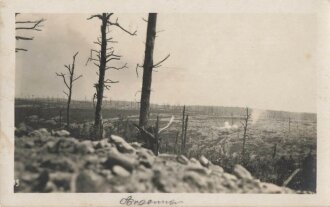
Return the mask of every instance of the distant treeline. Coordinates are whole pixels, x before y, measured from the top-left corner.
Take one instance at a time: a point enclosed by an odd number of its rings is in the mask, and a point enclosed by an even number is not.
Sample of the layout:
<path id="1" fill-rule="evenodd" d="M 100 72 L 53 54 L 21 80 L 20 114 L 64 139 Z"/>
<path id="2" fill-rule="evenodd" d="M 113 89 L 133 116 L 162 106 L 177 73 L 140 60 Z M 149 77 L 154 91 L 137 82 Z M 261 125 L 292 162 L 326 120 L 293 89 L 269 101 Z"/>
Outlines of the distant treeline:
<path id="1" fill-rule="evenodd" d="M 211 116 L 230 117 L 240 117 L 244 115 L 245 109 L 244 107 L 235 107 L 213 106 L 188 105 L 186 108 L 187 112 L 191 114 L 203 114 Z M 298 121 L 301 120 L 307 120 L 315 122 L 317 121 L 317 114 L 313 113 L 309 113 L 289 112 L 285 111 L 263 110 L 257 110 L 259 120 L 260 119 L 280 119 L 278 120 L 289 119 Z M 35 107 L 61 107 L 65 108 L 66 103 L 66 99 L 60 98 L 41 98 L 15 98 L 15 107 L 21 107 L 19 106 L 28 107 L 26 106 Z M 104 109 L 108 109 L 113 108 L 117 109 L 138 110 L 140 109 L 140 103 L 133 101 L 109 100 L 104 100 L 103 105 Z M 151 104 L 151 112 L 155 111 L 162 112 L 177 114 L 182 112 L 182 105 L 158 104 Z M 80 109 L 78 108 L 84 109 L 93 108 L 94 106 L 92 100 L 72 100 L 71 107 L 73 108 Z"/>

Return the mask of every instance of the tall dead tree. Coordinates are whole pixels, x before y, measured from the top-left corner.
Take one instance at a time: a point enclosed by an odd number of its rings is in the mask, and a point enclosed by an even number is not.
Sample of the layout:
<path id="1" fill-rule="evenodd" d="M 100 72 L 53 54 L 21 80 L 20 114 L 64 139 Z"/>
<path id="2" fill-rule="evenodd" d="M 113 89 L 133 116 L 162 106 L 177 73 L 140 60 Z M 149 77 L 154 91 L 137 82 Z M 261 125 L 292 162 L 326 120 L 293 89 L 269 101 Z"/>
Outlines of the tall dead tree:
<path id="1" fill-rule="evenodd" d="M 75 53 L 73 57 L 73 61 L 71 65 L 64 65 L 68 72 L 67 74 L 61 73 L 56 73 L 57 76 L 62 77 L 64 83 L 68 91 L 63 91 L 63 92 L 67 97 L 67 111 L 66 109 L 67 122 L 66 127 L 69 127 L 70 123 L 70 107 L 72 95 L 73 87 L 73 83 L 83 76 L 81 75 L 75 77 L 74 71 L 75 73 L 75 64 L 76 56 L 78 55 L 78 51 L 77 53 Z"/>
<path id="2" fill-rule="evenodd" d="M 140 109 L 139 126 L 142 128 L 146 128 L 148 124 L 150 108 L 150 98 L 152 79 L 152 73 L 154 68 L 156 68 L 161 67 L 161 63 L 162 63 L 171 55 L 168 55 L 162 60 L 155 64 L 154 65 L 153 58 L 154 48 L 156 35 L 156 31 L 157 13 L 149 13 L 147 23 L 148 23 L 147 28 L 146 42 L 144 62 L 142 66 L 140 66 L 138 63 L 137 68 L 139 67 L 143 67 L 143 78 L 141 96 L 140 105 Z"/>
<path id="3" fill-rule="evenodd" d="M 183 108 L 182 115 L 181 138 L 181 154 L 186 154 L 186 149 L 187 135 L 186 137 L 187 133 L 188 121 L 189 117 L 190 116 L 186 115 L 186 107 L 184 106 Z"/>
<path id="4" fill-rule="evenodd" d="M 16 33 L 15 37 L 17 41 L 22 40 L 33 40 L 34 38 L 33 36 L 29 36 L 17 34 L 21 31 L 42 31 L 41 28 L 44 25 L 40 25 L 46 20 L 42 18 L 37 20 L 17 20 L 17 16 L 20 14 L 18 13 L 15 14 L 16 19 L 15 23 L 16 27 L 15 26 Z M 15 50 L 15 52 L 24 51 L 29 51 L 25 48 L 16 47 Z"/>
<path id="5" fill-rule="evenodd" d="M 105 74 L 107 70 L 120 70 L 128 67 L 126 63 L 122 66 L 118 67 L 111 65 L 110 67 L 109 65 L 111 61 L 120 60 L 121 56 L 114 53 L 114 48 L 108 46 L 108 43 L 118 43 L 111 37 L 106 37 L 110 31 L 110 26 L 114 26 L 119 28 L 126 33 L 133 36 L 136 35 L 136 30 L 135 32 L 131 32 L 123 28 L 118 22 L 118 18 L 114 21 L 110 20 L 114 13 L 103 13 L 90 16 L 88 20 L 95 18 L 101 19 L 100 33 L 101 31 L 101 37 L 97 38 L 97 42 L 93 42 L 101 48 L 98 50 L 91 49 L 89 58 L 86 64 L 91 61 L 99 68 L 97 73 L 98 77 L 98 82 L 94 86 L 96 90 L 93 100 L 93 102 L 95 98 L 97 101 L 95 108 L 94 133 L 96 139 L 102 139 L 103 137 L 102 108 L 102 103 L 104 96 L 104 88 L 108 91 L 113 83 L 118 83 L 118 81 L 114 81 L 109 79 L 105 79 Z"/>
<path id="6" fill-rule="evenodd" d="M 245 150 L 246 138 L 248 138 L 249 137 L 248 132 L 248 125 L 251 120 L 251 114 L 248 107 L 246 107 L 245 114 L 243 121 L 241 121 L 241 122 L 243 129 L 243 137 L 242 154 L 242 160 L 244 160 L 245 156 Z"/>
<path id="7" fill-rule="evenodd" d="M 185 124 L 184 129 L 184 141 L 183 139 L 184 143 L 184 152 L 183 152 L 186 156 L 187 152 L 187 146 L 186 148 L 187 144 L 187 135 L 188 121 L 189 115 L 186 115 L 185 123 L 183 124 Z"/>

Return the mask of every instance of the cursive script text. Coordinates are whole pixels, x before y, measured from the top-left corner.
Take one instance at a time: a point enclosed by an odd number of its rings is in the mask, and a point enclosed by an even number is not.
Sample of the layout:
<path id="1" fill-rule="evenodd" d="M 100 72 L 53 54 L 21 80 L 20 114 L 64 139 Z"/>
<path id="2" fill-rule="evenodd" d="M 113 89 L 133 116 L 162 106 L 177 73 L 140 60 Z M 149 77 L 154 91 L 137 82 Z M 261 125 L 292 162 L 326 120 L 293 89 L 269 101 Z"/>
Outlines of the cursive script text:
<path id="1" fill-rule="evenodd" d="M 136 206 L 150 205 L 154 206 L 155 205 L 175 205 L 183 203 L 183 201 L 178 201 L 171 199 L 173 200 L 159 200 L 147 199 L 143 199 L 137 200 L 139 199 L 135 199 L 131 196 L 127 196 L 129 197 L 122 198 L 120 201 L 120 204 L 123 205 L 129 206 L 133 206 L 138 205 Z"/>

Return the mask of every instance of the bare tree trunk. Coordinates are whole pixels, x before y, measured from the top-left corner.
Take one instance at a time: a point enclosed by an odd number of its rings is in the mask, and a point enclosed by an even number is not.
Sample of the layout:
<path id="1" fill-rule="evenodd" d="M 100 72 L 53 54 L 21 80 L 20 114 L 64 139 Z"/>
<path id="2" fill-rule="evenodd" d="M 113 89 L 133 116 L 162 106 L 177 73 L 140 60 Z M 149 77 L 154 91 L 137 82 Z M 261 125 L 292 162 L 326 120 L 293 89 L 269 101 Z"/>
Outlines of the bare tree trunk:
<path id="1" fill-rule="evenodd" d="M 188 150 L 186 150 L 187 136 L 187 131 L 188 123 L 189 115 L 186 115 L 185 123 L 184 130 L 184 155 L 188 154 L 187 153 L 186 151 Z"/>
<path id="2" fill-rule="evenodd" d="M 188 121 L 188 117 L 190 116 L 186 115 L 185 116 L 186 111 L 186 107 L 184 105 L 182 113 L 182 121 L 181 138 L 181 154 L 186 154 L 186 145 L 187 139 L 186 137 L 187 133 Z"/>
<path id="3" fill-rule="evenodd" d="M 144 128 L 147 127 L 149 117 L 150 105 L 150 98 L 151 88 L 152 78 L 153 62 L 154 42 L 155 44 L 156 29 L 157 13 L 149 13 L 148 19 L 147 34 L 146 40 L 145 57 L 143 67 L 143 78 L 142 89 L 140 105 L 140 109 L 139 126 Z"/>
<path id="4" fill-rule="evenodd" d="M 70 122 L 70 111 L 71 97 L 72 89 L 71 91 L 70 89 L 68 98 L 67 103 L 67 113 L 66 111 L 67 117 L 67 122 L 66 127 L 69 128 Z"/>
<path id="5" fill-rule="evenodd" d="M 182 116 L 182 122 L 181 137 L 181 153 L 179 154 L 184 154 L 184 149 L 185 145 L 184 141 L 184 137 L 185 121 L 185 106 L 183 107 Z"/>
<path id="6" fill-rule="evenodd" d="M 159 133 L 159 117 L 157 114 L 155 129 L 155 147 L 154 152 L 156 156 L 158 156 L 160 147 L 160 143 L 161 145 L 159 138 L 160 140 Z"/>
<path id="7" fill-rule="evenodd" d="M 101 28 L 100 26 L 101 34 L 101 38 L 97 38 L 97 41 L 94 43 L 100 46 L 100 50 L 91 49 L 90 57 L 88 59 L 86 64 L 91 60 L 98 68 L 98 82 L 93 86 L 96 88 L 96 92 L 93 97 L 93 107 L 94 105 L 94 99 L 98 100 L 95 107 L 94 132 L 95 139 L 99 139 L 103 138 L 103 134 L 102 111 L 101 113 L 102 108 L 102 104 L 104 96 L 104 89 L 110 90 L 110 84 L 117 83 L 120 81 L 115 81 L 108 79 L 105 80 L 105 76 L 106 70 L 119 70 L 127 68 L 127 63 L 121 67 L 117 67 L 112 65 L 107 67 L 107 63 L 114 60 L 120 60 L 121 56 L 114 53 L 113 47 L 107 49 L 107 42 L 115 43 L 111 37 L 107 38 L 108 29 L 111 25 L 119 28 L 123 31 L 133 36 L 136 35 L 136 31 L 132 33 L 121 26 L 118 22 L 118 17 L 115 22 L 110 21 L 110 17 L 114 14 L 112 13 L 103 13 L 101 14 L 96 14 L 89 17 L 88 20 L 95 18 L 101 19 Z"/>
<path id="8" fill-rule="evenodd" d="M 108 18 L 107 18 L 105 13 L 102 14 L 101 35 L 101 45 L 100 58 L 99 75 L 99 79 L 96 88 L 97 93 L 96 94 L 97 104 L 96 102 L 95 116 L 94 125 L 95 135 L 97 139 L 102 139 L 103 137 L 102 115 L 101 108 L 102 110 L 102 105 L 104 90 L 104 83 L 106 67 L 106 59 L 107 39 L 106 35 L 107 22 Z"/>
<path id="9" fill-rule="evenodd" d="M 248 123 L 250 119 L 251 114 L 249 112 L 249 108 L 246 108 L 246 117 L 244 118 L 244 122 L 243 127 L 244 125 L 243 139 L 242 154 L 242 159 L 244 159 L 245 155 L 245 147 L 246 139 L 247 135 Z"/>
<path id="10" fill-rule="evenodd" d="M 70 124 L 70 108 L 72 96 L 73 88 L 73 83 L 77 80 L 83 76 L 81 75 L 77 76 L 79 77 L 74 77 L 75 63 L 76 56 L 78 55 L 78 51 L 73 57 L 73 61 L 71 65 L 65 65 L 66 69 L 67 68 L 69 74 L 69 80 L 66 80 L 66 75 L 62 73 L 56 73 L 57 76 L 62 77 L 64 83 L 68 90 L 68 92 L 63 91 L 67 96 L 68 97 L 67 102 L 66 116 L 67 120 L 66 127 L 69 128 Z"/>

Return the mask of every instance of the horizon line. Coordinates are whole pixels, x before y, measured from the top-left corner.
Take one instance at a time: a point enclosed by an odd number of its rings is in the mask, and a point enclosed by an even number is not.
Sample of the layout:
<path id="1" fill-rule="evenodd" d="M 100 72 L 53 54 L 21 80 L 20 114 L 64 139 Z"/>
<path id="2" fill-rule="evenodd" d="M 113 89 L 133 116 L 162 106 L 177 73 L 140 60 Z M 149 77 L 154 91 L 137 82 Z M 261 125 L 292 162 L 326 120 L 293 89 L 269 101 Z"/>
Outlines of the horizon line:
<path id="1" fill-rule="evenodd" d="M 280 109 L 267 109 L 255 107 L 245 106 L 238 106 L 218 105 L 210 105 L 190 104 L 183 104 L 177 103 L 179 104 L 163 103 L 158 103 L 152 102 L 149 104 L 157 105 L 161 105 L 180 106 L 192 106 L 211 107 L 219 107 L 238 108 L 248 108 L 246 107 L 256 110 L 270 111 L 279 112 L 284 112 L 295 113 L 299 113 L 316 114 L 317 116 L 317 110 L 316 112 L 306 111 L 292 111 Z M 30 99 L 28 100 L 35 99 L 50 99 L 57 100 L 55 99 L 64 100 L 68 100 L 65 98 L 61 97 L 55 98 L 57 97 L 32 97 L 34 98 L 28 97 L 15 97 L 17 96 L 13 97 L 16 99 Z M 119 101 L 128 102 L 141 103 L 134 100 L 125 100 L 115 99 L 111 99 L 109 100 L 105 99 L 102 101 L 108 101 L 106 102 L 113 101 Z M 71 101 L 86 101 L 92 103 L 92 100 L 86 99 L 71 99 Z"/>

